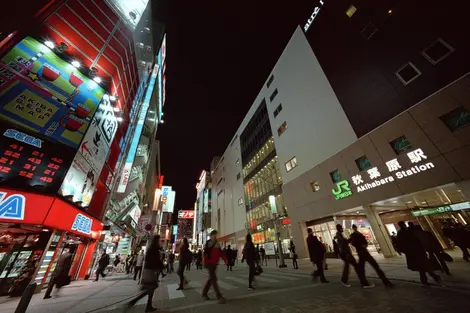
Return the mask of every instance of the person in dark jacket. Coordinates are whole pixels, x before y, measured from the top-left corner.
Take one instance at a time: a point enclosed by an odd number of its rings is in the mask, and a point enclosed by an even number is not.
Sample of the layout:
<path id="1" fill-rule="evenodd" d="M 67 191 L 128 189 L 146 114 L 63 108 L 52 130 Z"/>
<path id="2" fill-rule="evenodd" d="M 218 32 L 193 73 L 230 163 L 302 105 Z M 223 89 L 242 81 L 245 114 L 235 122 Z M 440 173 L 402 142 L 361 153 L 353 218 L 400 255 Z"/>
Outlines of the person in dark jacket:
<path id="1" fill-rule="evenodd" d="M 98 281 L 101 274 L 102 278 L 105 278 L 106 276 L 104 273 L 104 271 L 109 264 L 110 262 L 110 258 L 108 254 L 107 254 L 105 250 L 103 250 L 103 252 L 99 261 L 98 262 L 98 267 L 96 271 L 96 277 L 94 281 Z"/>
<path id="2" fill-rule="evenodd" d="M 407 267 L 412 271 L 418 271 L 420 275 L 420 280 L 423 285 L 429 285 L 426 273 L 428 273 L 438 284 L 442 285 L 442 281 L 439 276 L 432 271 L 429 260 L 427 257 L 425 249 L 416 234 L 416 231 L 413 224 L 409 222 L 409 226 L 413 226 L 407 228 L 405 222 L 402 221 L 398 223 L 400 229 L 397 235 L 397 241 L 398 247 L 401 252 L 405 254 L 407 263 Z"/>
<path id="3" fill-rule="evenodd" d="M 179 266 L 177 272 L 178 275 L 180 279 L 180 283 L 178 288 L 176 289 L 179 290 L 183 290 L 186 280 L 184 276 L 184 271 L 188 263 L 191 263 L 193 258 L 192 252 L 189 249 L 189 245 L 187 237 L 183 238 L 183 244 L 180 250 L 180 255 Z"/>
<path id="4" fill-rule="evenodd" d="M 439 266 L 442 272 L 448 275 L 451 275 L 450 271 L 443 256 L 443 249 L 441 245 L 437 239 L 432 233 L 428 231 L 424 231 L 420 225 L 414 227 L 416 231 L 416 235 L 420 241 L 422 245 L 428 254 L 430 260 L 434 260 Z"/>
<path id="5" fill-rule="evenodd" d="M 164 265 L 161 258 L 160 251 L 160 235 L 155 235 L 151 240 L 151 242 L 145 254 L 144 268 L 142 273 L 141 288 L 144 292 L 134 299 L 127 304 L 129 308 L 136 304 L 139 300 L 146 296 L 148 296 L 145 312 L 153 312 L 158 310 L 152 306 L 154 292 L 157 287 L 158 289 L 158 272 L 164 270 Z"/>
<path id="6" fill-rule="evenodd" d="M 253 243 L 251 234 L 247 234 L 246 237 L 246 241 L 243 250 L 243 254 L 241 262 L 243 263 L 246 259 L 246 262 L 249 268 L 249 285 L 248 289 L 250 290 L 254 290 L 253 281 L 255 275 L 256 269 L 256 263 L 258 258 L 256 249 Z"/>
<path id="7" fill-rule="evenodd" d="M 76 248 L 76 246 L 71 246 L 68 251 L 64 253 L 60 256 L 55 269 L 53 273 L 52 272 L 52 277 L 48 287 L 45 294 L 44 299 L 48 299 L 52 298 L 51 293 L 55 285 L 58 290 L 69 283 L 69 272 L 72 264 L 73 258 Z"/>
<path id="8" fill-rule="evenodd" d="M 350 265 L 353 266 L 363 288 L 372 288 L 376 286 L 369 283 L 365 276 L 365 273 L 359 268 L 356 260 L 352 254 L 351 250 L 349 246 L 349 240 L 344 237 L 343 233 L 344 231 L 342 225 L 338 224 L 336 225 L 337 233 L 335 239 L 337 245 L 339 256 L 343 261 L 344 265 L 342 277 L 341 281 L 345 287 L 352 287 L 348 282 Z"/>
<path id="9" fill-rule="evenodd" d="M 312 273 L 314 278 L 319 277 L 322 283 L 328 283 L 324 275 L 324 270 L 323 263 L 325 254 L 325 250 L 323 244 L 319 241 L 317 237 L 313 235 L 313 232 L 311 228 L 307 228 L 308 235 L 306 240 L 310 258 L 310 261 L 316 266 L 316 270 Z"/>
<path id="10" fill-rule="evenodd" d="M 203 261 L 202 250 L 201 252 L 200 248 L 196 254 L 196 266 L 198 270 L 202 270 L 202 259 Z"/>
<path id="11" fill-rule="evenodd" d="M 208 269 L 209 275 L 208 279 L 204 287 L 202 294 L 202 298 L 209 301 L 208 292 L 211 286 L 213 287 L 217 298 L 219 303 L 222 304 L 226 303 L 225 299 L 222 295 L 218 286 L 217 279 L 216 270 L 221 258 L 225 261 L 225 265 L 228 262 L 217 239 L 218 232 L 214 229 L 210 234 L 210 239 L 206 242 L 204 250 L 204 266 Z"/>
<path id="12" fill-rule="evenodd" d="M 470 255 L 469 251 L 470 247 L 470 232 L 460 223 L 456 223 L 454 226 L 453 234 L 452 239 L 457 246 L 462 250 L 463 255 L 463 259 L 468 262 L 470 262 Z"/>
<path id="13" fill-rule="evenodd" d="M 374 258 L 370 254 L 367 248 L 368 243 L 364 235 L 358 231 L 357 226 L 353 224 L 352 226 L 353 232 L 350 236 L 350 242 L 352 246 L 354 246 L 359 257 L 358 268 L 360 271 L 365 273 L 365 265 L 367 261 L 375 270 L 377 274 L 383 283 L 387 287 L 392 287 L 393 285 L 383 272 Z"/>
<path id="14" fill-rule="evenodd" d="M 225 251 L 226 257 L 228 261 L 227 264 L 227 271 L 231 271 L 233 270 L 234 260 L 233 262 L 234 256 L 234 254 L 232 248 L 231 250 L 231 245 L 228 245 L 226 250 Z"/>

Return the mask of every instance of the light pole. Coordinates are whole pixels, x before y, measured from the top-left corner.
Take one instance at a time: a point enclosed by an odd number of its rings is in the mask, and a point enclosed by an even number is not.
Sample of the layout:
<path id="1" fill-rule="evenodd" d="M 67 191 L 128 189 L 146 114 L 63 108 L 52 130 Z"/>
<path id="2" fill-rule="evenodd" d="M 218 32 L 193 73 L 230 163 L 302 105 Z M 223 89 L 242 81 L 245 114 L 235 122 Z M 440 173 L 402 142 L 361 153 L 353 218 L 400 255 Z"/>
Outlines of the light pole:
<path id="1" fill-rule="evenodd" d="M 280 239 L 280 234 L 279 229 L 277 224 L 278 218 L 275 196 L 270 194 L 269 198 L 269 202 L 271 207 L 271 213 L 272 211 L 274 225 L 276 236 L 276 242 L 277 240 L 279 258 L 280 262 L 279 267 L 283 268 L 287 267 L 284 261 L 282 246 Z"/>

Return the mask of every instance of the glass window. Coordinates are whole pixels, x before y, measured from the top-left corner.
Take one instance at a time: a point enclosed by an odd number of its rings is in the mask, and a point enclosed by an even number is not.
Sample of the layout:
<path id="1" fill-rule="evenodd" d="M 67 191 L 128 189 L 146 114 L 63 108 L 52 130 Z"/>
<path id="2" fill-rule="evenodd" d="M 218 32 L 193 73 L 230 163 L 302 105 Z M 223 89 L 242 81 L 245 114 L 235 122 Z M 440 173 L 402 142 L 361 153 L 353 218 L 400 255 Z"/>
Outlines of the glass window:
<path id="1" fill-rule="evenodd" d="M 464 107 L 460 107 L 456 109 L 440 117 L 440 118 L 447 127 L 453 132 L 461 129 L 466 127 L 470 125 L 470 112 L 466 109 Z"/>
<path id="2" fill-rule="evenodd" d="M 330 176 L 333 182 L 334 183 L 338 183 L 336 182 L 342 181 L 342 178 L 340 173 L 339 170 L 335 170 L 331 172 L 330 171 Z"/>
<path id="3" fill-rule="evenodd" d="M 431 63 L 435 65 L 444 59 L 449 55 L 455 51 L 455 49 L 448 44 L 448 43 L 441 39 L 439 39 L 431 45 L 422 52 L 423 56 Z"/>
<path id="4" fill-rule="evenodd" d="M 297 162 L 296 157 L 294 157 L 287 162 L 285 164 L 286 171 L 288 172 L 290 171 L 298 165 Z"/>
<path id="5" fill-rule="evenodd" d="M 270 101 L 272 102 L 274 100 L 278 93 L 278 89 L 276 88 L 273 92 L 270 97 Z"/>
<path id="6" fill-rule="evenodd" d="M 421 75 L 421 73 L 413 63 L 410 62 L 406 64 L 395 73 L 399 80 L 405 85 L 407 85 L 416 79 Z"/>
<path id="7" fill-rule="evenodd" d="M 267 87 L 269 88 L 272 83 L 274 79 L 274 77 L 272 74 L 267 83 Z"/>
<path id="8" fill-rule="evenodd" d="M 277 116 L 282 110 L 282 104 L 279 104 L 278 106 L 273 113 L 274 117 L 278 117 Z"/>
<path id="9" fill-rule="evenodd" d="M 278 128 L 277 133 L 278 131 L 278 136 L 281 136 L 287 129 L 287 123 L 284 121 L 282 125 Z"/>
<path id="10" fill-rule="evenodd" d="M 241 175 L 241 173 L 239 172 L 236 177 L 238 181 L 240 179 Z"/>
<path id="11" fill-rule="evenodd" d="M 402 136 L 398 138 L 389 143 L 397 155 L 401 154 L 412 149 L 412 146 L 408 139 L 404 136 Z"/>
<path id="12" fill-rule="evenodd" d="M 359 170 L 362 171 L 369 169 L 371 166 L 370 160 L 365 156 L 363 156 L 355 160 L 355 162 Z"/>

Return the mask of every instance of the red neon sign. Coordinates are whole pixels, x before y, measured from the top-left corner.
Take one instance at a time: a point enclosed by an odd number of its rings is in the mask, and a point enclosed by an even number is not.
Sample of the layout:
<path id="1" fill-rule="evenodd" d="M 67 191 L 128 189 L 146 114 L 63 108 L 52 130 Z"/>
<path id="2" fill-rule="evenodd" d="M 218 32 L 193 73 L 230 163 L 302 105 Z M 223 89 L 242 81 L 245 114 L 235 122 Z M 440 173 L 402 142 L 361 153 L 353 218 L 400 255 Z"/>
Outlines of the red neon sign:
<path id="1" fill-rule="evenodd" d="M 178 218 L 181 219 L 194 219 L 194 211 L 192 210 L 180 210 L 178 213 Z"/>
<path id="2" fill-rule="evenodd" d="M 33 224 L 43 224 L 47 214 L 54 200 L 54 197 L 41 195 L 25 192 L 2 188 L 0 188 L 0 222 Z"/>

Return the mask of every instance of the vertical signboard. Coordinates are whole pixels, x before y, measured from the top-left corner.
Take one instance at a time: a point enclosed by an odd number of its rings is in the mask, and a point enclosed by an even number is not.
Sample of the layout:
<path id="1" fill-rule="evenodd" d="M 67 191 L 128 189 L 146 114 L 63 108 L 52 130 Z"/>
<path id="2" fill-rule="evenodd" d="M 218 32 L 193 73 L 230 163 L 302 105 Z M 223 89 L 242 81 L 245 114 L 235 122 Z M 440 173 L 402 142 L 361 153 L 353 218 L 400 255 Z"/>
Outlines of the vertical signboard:
<path id="1" fill-rule="evenodd" d="M 126 189 L 127 185 L 129 181 L 129 177 L 136 154 L 139 141 L 142 133 L 145 120 L 149 107 L 150 101 L 152 96 L 156 81 L 158 72 L 158 64 L 156 64 L 153 70 L 150 82 L 146 92 L 145 97 L 140 110 L 139 118 L 135 127 L 134 135 L 129 149 L 126 161 L 117 190 L 118 193 L 124 193 Z"/>

